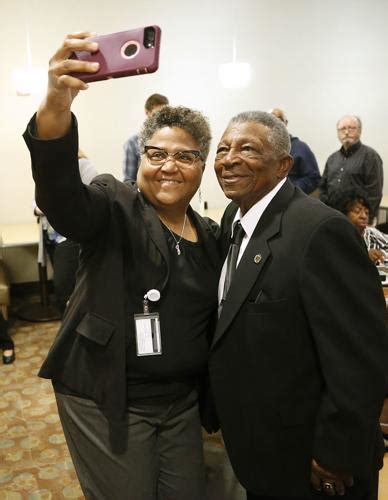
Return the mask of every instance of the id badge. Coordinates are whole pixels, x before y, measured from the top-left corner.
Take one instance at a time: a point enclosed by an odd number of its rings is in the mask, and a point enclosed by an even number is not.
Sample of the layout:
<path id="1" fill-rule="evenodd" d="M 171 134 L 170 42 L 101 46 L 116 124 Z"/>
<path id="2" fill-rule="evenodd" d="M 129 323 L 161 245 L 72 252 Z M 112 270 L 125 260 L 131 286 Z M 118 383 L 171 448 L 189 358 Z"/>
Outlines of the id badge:
<path id="1" fill-rule="evenodd" d="M 162 354 L 159 313 L 143 313 L 143 314 L 134 314 L 136 336 L 137 356 L 143 356 L 158 355 Z"/>

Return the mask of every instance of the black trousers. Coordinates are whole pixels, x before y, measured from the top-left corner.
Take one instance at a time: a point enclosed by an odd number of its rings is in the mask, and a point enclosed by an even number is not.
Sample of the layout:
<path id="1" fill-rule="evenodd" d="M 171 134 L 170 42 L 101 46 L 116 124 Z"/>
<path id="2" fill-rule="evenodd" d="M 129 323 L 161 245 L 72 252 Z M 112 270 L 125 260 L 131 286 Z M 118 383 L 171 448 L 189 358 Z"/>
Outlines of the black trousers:
<path id="1" fill-rule="evenodd" d="M 14 349 L 14 343 L 8 332 L 8 323 L 4 318 L 1 311 L 0 312 L 0 349 L 5 350 Z"/>
<path id="2" fill-rule="evenodd" d="M 56 393 L 59 414 L 68 446 L 86 500 L 206 500 L 205 472 L 201 428 L 197 400 L 197 394 L 194 389 L 190 394 L 176 399 L 173 403 L 135 404 L 128 405 L 124 427 L 117 427 L 115 432 L 124 445 L 119 453 L 112 445 L 113 435 L 110 431 L 110 424 L 96 403 L 88 399 Z"/>
<path id="3" fill-rule="evenodd" d="M 347 488 L 344 496 L 335 495 L 334 497 L 321 492 L 312 491 L 311 496 L 298 498 L 294 497 L 277 497 L 262 495 L 257 495 L 247 492 L 247 500 L 328 500 L 331 498 L 337 499 L 341 498 L 344 500 L 378 500 L 378 484 L 379 472 L 378 472 L 372 474 L 370 479 L 364 480 L 365 479 L 359 480 L 355 479 L 355 483 L 353 487 Z"/>

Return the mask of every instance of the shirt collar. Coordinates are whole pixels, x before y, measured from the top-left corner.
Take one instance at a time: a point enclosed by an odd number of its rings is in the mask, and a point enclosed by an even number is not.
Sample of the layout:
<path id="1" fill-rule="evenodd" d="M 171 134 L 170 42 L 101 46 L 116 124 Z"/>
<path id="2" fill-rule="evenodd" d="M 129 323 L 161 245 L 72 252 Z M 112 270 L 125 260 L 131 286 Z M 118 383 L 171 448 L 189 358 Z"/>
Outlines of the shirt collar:
<path id="1" fill-rule="evenodd" d="M 340 150 L 342 155 L 345 157 L 349 157 L 353 155 L 360 147 L 361 145 L 361 141 L 358 141 L 358 142 L 349 147 L 346 151 L 343 145 Z"/>
<path id="2" fill-rule="evenodd" d="M 284 184 L 288 178 L 283 178 L 274 188 L 255 204 L 242 216 L 240 208 L 237 210 L 232 226 L 232 236 L 235 227 L 235 223 L 240 220 L 243 228 L 247 237 L 250 239 L 257 224 L 265 210 L 274 197 Z"/>

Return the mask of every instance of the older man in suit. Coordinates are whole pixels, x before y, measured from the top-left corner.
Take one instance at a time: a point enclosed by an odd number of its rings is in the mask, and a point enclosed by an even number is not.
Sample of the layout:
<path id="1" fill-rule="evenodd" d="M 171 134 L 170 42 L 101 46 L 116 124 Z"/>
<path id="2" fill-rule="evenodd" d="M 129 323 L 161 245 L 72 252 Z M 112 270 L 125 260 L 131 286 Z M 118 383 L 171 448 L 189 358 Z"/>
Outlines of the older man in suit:
<path id="1" fill-rule="evenodd" d="M 382 464 L 383 443 L 379 427 L 379 416 L 387 386 L 388 344 L 384 321 L 385 304 L 377 273 L 356 230 L 344 216 L 305 194 L 286 179 L 292 164 L 289 135 L 284 125 L 271 114 L 263 112 L 247 112 L 232 118 L 217 148 L 215 170 L 224 193 L 233 202 L 227 207 L 222 221 L 221 238 L 225 256 L 229 248 L 219 284 L 220 315 L 210 357 L 210 373 L 216 406 L 227 450 L 237 477 L 246 489 L 248 499 L 313 499 L 345 494 L 348 499 L 377 499 L 378 471 Z"/>

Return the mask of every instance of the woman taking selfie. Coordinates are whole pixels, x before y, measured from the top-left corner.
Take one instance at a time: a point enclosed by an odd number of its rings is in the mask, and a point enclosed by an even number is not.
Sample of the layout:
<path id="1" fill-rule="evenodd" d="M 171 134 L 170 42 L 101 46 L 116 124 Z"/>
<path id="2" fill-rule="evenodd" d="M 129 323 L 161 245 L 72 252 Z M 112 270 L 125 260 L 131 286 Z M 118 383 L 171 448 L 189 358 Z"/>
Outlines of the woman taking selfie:
<path id="1" fill-rule="evenodd" d="M 73 75 L 78 72 L 94 72 L 97 68 L 88 62 L 68 59 L 74 50 L 95 52 L 98 46 L 86 40 L 88 33 L 69 35 L 50 62 L 48 92 L 37 113 L 30 122 L 24 136 L 31 154 L 37 201 L 56 231 L 81 244 L 80 264 L 75 290 L 66 309 L 61 329 L 40 371 L 40 376 L 52 379 L 64 433 L 85 497 L 91 499 L 169 500 L 173 499 L 202 500 L 206 497 L 200 420 L 198 408 L 198 392 L 206 366 L 209 339 L 215 314 L 219 265 L 213 224 L 197 215 L 188 205 L 200 185 L 211 138 L 207 120 L 198 112 L 182 107 L 164 107 L 147 118 L 140 135 L 141 161 L 137 183 L 129 181 L 124 184 L 108 174 L 96 177 L 89 187 L 81 183 L 77 157 L 78 143 L 77 122 L 71 111 L 72 102 L 79 91 L 88 87 Z"/>

